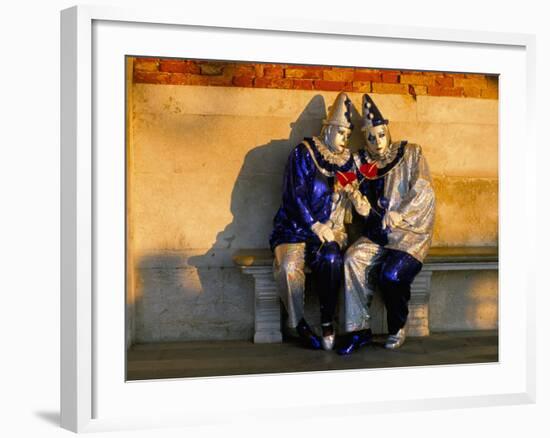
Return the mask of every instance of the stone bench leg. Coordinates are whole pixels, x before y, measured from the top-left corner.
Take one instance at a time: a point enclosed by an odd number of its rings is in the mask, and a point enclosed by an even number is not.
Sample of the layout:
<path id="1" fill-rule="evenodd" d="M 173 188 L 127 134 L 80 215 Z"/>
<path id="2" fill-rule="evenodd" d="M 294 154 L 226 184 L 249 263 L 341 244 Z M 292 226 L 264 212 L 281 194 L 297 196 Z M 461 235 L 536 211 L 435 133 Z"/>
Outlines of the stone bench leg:
<path id="1" fill-rule="evenodd" d="M 264 267 L 242 267 L 242 273 L 251 275 L 254 279 L 255 305 L 255 326 L 254 343 L 282 343 L 280 301 L 271 266 Z M 411 298 L 409 304 L 409 315 L 407 323 L 407 335 L 413 337 L 427 336 L 430 334 L 429 327 L 429 302 L 432 270 L 423 270 L 416 277 L 411 287 Z"/>
<path id="2" fill-rule="evenodd" d="M 429 304 L 432 270 L 422 270 L 416 277 L 411 286 L 411 298 L 409 302 L 409 313 L 406 330 L 408 336 L 416 337 L 427 336 L 430 334 L 429 327 Z"/>
<path id="3" fill-rule="evenodd" d="M 243 273 L 252 275 L 254 279 L 255 303 L 255 326 L 254 343 L 278 343 L 282 342 L 281 324 L 281 314 L 280 301 L 273 275 L 273 271 L 271 266 L 263 267 L 242 267 Z"/>

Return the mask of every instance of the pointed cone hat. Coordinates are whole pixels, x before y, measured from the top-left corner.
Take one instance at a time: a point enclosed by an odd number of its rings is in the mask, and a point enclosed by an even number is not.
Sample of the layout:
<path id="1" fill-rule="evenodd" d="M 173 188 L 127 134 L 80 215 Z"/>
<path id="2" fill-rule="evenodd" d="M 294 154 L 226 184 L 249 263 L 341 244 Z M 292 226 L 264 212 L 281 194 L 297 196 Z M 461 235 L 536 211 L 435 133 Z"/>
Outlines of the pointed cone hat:
<path id="1" fill-rule="evenodd" d="M 368 94 L 363 94 L 362 106 L 363 130 L 372 127 L 384 124 L 388 124 L 388 120 L 383 118 L 382 114 L 372 99 Z"/>
<path id="2" fill-rule="evenodd" d="M 333 105 L 329 109 L 329 113 L 326 119 L 323 120 L 323 124 L 328 125 L 342 126 L 353 130 L 353 126 L 351 122 L 351 101 L 345 92 L 340 92 L 336 98 Z"/>

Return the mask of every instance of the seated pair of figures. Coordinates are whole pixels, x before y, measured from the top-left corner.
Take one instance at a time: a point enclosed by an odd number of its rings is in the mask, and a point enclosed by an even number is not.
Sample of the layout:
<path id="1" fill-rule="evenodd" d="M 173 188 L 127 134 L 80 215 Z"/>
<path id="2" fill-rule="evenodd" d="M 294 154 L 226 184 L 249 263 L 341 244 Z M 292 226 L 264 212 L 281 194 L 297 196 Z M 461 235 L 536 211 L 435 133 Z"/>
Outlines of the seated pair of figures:
<path id="1" fill-rule="evenodd" d="M 392 141 L 387 120 L 367 93 L 362 98 L 362 129 L 365 146 L 352 153 L 348 146 L 353 127 L 351 119 L 351 101 L 345 93 L 340 93 L 330 109 L 319 136 L 305 139 L 291 151 L 284 173 L 282 203 L 274 218 L 270 246 L 274 254 L 274 275 L 281 298 L 288 314 L 287 326 L 294 328 L 307 348 L 330 350 L 335 348 L 335 315 L 340 296 L 343 307 L 342 340 L 337 353 L 349 354 L 372 342 L 370 307 L 375 289 L 380 291 L 387 313 L 388 336 L 384 347 L 391 349 L 399 348 L 404 342 L 411 287 L 431 244 L 435 209 L 435 197 L 428 167 L 420 146 L 406 141 Z M 320 308 L 321 334 L 316 334 L 304 317 L 305 271 L 311 272 L 312 286 L 319 299 Z M 354 210 L 360 221 L 361 236 L 355 241 L 349 242 L 345 226 L 351 222 Z"/>

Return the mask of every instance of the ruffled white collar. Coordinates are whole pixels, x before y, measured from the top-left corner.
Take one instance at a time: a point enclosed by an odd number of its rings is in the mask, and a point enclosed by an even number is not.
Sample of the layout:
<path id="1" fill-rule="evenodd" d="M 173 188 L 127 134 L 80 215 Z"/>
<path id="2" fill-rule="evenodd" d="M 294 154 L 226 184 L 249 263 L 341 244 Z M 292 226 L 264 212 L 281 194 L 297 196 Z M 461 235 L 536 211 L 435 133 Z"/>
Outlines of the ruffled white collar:
<path id="1" fill-rule="evenodd" d="M 398 152 L 401 145 L 400 141 L 390 144 L 383 156 L 374 158 L 369 152 L 365 146 L 365 153 L 368 163 L 375 163 L 377 168 L 383 168 L 392 162 L 396 157 Z"/>
<path id="2" fill-rule="evenodd" d="M 342 152 L 338 153 L 334 152 L 317 137 L 313 137 L 314 144 L 321 155 L 328 163 L 336 165 L 340 167 L 344 165 L 349 161 L 351 154 L 350 150 L 348 148 L 344 148 Z"/>

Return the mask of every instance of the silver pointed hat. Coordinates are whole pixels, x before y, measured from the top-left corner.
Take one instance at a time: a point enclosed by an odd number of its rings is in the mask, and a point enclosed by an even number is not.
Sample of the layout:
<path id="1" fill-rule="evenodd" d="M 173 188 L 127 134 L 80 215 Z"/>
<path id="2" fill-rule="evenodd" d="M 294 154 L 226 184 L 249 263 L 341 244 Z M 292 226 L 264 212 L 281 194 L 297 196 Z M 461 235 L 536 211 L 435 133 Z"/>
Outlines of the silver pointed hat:
<path id="1" fill-rule="evenodd" d="M 333 104 L 329 109 L 329 113 L 327 117 L 323 122 L 324 125 L 329 125 L 342 126 L 353 130 L 353 125 L 351 122 L 351 101 L 345 92 L 340 92 L 337 96 Z"/>

